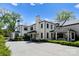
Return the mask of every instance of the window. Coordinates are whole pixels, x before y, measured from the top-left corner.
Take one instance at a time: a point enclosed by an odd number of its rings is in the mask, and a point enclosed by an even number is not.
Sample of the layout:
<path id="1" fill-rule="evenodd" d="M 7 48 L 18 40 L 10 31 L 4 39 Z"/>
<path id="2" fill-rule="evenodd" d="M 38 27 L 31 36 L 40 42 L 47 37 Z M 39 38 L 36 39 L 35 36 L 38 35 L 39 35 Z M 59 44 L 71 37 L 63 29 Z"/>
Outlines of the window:
<path id="1" fill-rule="evenodd" d="M 32 39 L 32 35 L 31 33 L 31 37 Z"/>
<path id="2" fill-rule="evenodd" d="M 49 28 L 49 24 L 47 24 L 47 28 Z"/>
<path id="3" fill-rule="evenodd" d="M 72 33 L 72 39 L 74 39 L 74 33 Z"/>
<path id="4" fill-rule="evenodd" d="M 32 30 L 33 30 L 33 27 L 29 28 Z"/>
<path id="5" fill-rule="evenodd" d="M 41 33 L 41 38 L 43 38 L 43 33 Z"/>
<path id="6" fill-rule="evenodd" d="M 24 27 L 24 30 L 28 30 L 27 27 Z"/>
<path id="7" fill-rule="evenodd" d="M 51 33 L 51 38 L 53 38 L 53 33 Z"/>
<path id="8" fill-rule="evenodd" d="M 49 38 L 49 33 L 47 33 L 47 38 Z"/>
<path id="9" fill-rule="evenodd" d="M 43 24 L 41 24 L 41 28 L 43 28 Z"/>
<path id="10" fill-rule="evenodd" d="M 51 24 L 51 30 L 53 26 Z"/>

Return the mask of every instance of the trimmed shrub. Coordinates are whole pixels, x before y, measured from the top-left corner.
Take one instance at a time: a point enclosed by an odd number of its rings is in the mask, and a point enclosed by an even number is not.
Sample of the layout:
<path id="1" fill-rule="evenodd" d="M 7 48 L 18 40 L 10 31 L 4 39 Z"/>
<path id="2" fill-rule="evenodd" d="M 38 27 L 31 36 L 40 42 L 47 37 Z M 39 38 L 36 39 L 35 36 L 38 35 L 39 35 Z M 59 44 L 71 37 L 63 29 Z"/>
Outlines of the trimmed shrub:
<path id="1" fill-rule="evenodd" d="M 61 44 L 62 45 L 73 46 L 79 47 L 79 41 L 71 42 L 66 41 L 62 40 L 48 40 L 48 42 L 53 43 Z"/>
<path id="2" fill-rule="evenodd" d="M 23 37 L 24 41 L 29 41 L 30 40 L 30 36 L 29 36 L 26 34 L 25 33 Z"/>
<path id="3" fill-rule="evenodd" d="M 19 34 L 15 34 L 15 39 L 12 41 L 24 41 L 23 36 L 19 36 Z"/>
<path id="4" fill-rule="evenodd" d="M 17 36 L 19 37 L 16 37 L 15 41 L 24 41 L 23 37 L 21 36 Z"/>

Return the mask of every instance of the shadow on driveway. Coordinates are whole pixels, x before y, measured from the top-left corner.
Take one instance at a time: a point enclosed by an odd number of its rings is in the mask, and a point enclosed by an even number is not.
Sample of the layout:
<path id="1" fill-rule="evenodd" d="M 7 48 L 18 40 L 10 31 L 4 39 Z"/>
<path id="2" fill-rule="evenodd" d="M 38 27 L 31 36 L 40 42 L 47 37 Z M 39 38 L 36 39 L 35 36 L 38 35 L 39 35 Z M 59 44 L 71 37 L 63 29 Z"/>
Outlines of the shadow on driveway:
<path id="1" fill-rule="evenodd" d="M 26 43 L 35 43 L 39 44 L 43 43 L 47 43 L 47 41 L 45 40 L 33 40 L 31 41 L 26 41 Z"/>

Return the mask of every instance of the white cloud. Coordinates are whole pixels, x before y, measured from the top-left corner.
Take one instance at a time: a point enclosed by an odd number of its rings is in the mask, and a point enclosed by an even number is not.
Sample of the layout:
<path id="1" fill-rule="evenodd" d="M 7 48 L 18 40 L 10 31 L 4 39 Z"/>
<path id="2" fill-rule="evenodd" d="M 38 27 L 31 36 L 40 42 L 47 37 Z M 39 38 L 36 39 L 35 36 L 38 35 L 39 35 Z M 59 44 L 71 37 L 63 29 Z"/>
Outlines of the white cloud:
<path id="1" fill-rule="evenodd" d="M 19 4 L 17 3 L 10 3 L 14 6 L 17 6 Z"/>
<path id="2" fill-rule="evenodd" d="M 43 20 L 49 21 L 51 19 L 46 18 Z"/>
<path id="3" fill-rule="evenodd" d="M 38 5 L 35 3 L 30 3 L 31 7 L 32 6 Z M 37 3 L 40 5 L 45 4 L 43 3 Z"/>
<path id="4" fill-rule="evenodd" d="M 75 8 L 79 8 L 79 4 L 77 4 L 76 3 Z"/>
<path id="5" fill-rule="evenodd" d="M 45 3 L 38 3 L 42 5 L 43 4 Z"/>
<path id="6" fill-rule="evenodd" d="M 57 20 L 45 18 L 44 20 L 49 21 L 54 23 L 58 23 Z"/>
<path id="7" fill-rule="evenodd" d="M 33 3 L 30 3 L 31 6 L 35 6 L 37 4 Z"/>

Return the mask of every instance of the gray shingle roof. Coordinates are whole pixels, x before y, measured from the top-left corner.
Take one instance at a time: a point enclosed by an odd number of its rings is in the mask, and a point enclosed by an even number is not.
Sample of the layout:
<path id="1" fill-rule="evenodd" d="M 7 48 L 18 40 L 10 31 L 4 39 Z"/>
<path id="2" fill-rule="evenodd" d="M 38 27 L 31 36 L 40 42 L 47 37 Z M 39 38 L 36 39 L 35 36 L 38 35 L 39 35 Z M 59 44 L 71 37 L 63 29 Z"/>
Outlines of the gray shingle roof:
<path id="1" fill-rule="evenodd" d="M 63 26 L 65 25 L 76 24 L 74 23 L 79 23 L 79 20 L 77 19 L 73 19 L 75 20 L 69 20 L 64 23 Z M 60 24 L 61 26 L 63 22 L 60 22 Z"/>

